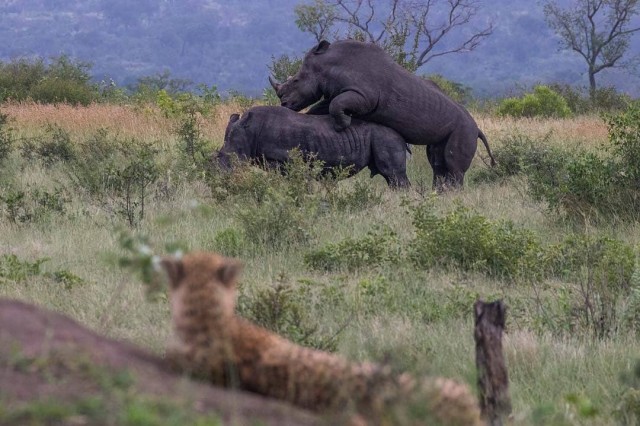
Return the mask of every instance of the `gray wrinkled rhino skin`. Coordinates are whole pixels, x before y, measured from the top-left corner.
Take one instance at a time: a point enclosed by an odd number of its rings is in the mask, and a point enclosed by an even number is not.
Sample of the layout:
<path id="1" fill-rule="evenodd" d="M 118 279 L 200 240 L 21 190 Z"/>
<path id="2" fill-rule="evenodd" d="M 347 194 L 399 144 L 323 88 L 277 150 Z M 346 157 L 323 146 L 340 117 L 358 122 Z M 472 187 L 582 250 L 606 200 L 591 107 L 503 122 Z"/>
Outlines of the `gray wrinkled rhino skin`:
<path id="1" fill-rule="evenodd" d="M 372 177 L 380 173 L 391 187 L 406 187 L 410 185 L 406 172 L 406 144 L 403 138 L 395 131 L 384 126 L 359 120 L 353 120 L 349 129 L 341 132 L 334 131 L 332 118 L 327 115 L 312 115 L 300 114 L 289 109 L 276 106 L 258 106 L 250 109 L 240 118 L 238 114 L 232 114 L 225 132 L 224 146 L 214 155 L 213 161 L 223 168 L 230 168 L 233 154 L 241 160 L 265 161 L 271 166 L 280 166 L 289 161 L 289 150 L 299 148 L 305 157 L 314 154 L 316 159 L 324 162 L 325 171 L 330 172 L 332 168 L 352 166 L 350 170 L 351 176 L 368 166 Z"/>
<path id="2" fill-rule="evenodd" d="M 281 84 L 270 80 L 284 107 L 299 111 L 324 98 L 310 110 L 310 114 L 328 113 L 333 117 L 335 129 L 340 132 L 349 127 L 353 117 L 382 124 L 396 130 L 409 144 L 426 145 L 428 159 L 434 171 L 434 187 L 462 186 L 465 173 L 469 168 L 476 151 L 478 137 L 485 145 L 494 165 L 494 160 L 485 137 L 467 110 L 444 94 L 435 83 L 423 79 L 409 72 L 394 62 L 390 56 L 375 44 L 344 40 L 333 43 L 322 41 L 305 55 L 301 68 L 297 74 Z"/>

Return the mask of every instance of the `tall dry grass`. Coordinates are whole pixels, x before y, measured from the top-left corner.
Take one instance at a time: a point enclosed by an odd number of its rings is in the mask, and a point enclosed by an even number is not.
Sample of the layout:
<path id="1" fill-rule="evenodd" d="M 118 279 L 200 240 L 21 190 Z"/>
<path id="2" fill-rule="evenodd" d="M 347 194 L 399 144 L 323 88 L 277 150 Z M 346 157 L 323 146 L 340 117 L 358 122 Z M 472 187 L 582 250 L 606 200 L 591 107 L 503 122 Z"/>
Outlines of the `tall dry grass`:
<path id="1" fill-rule="evenodd" d="M 0 104 L 0 112 L 8 115 L 12 121 L 12 126 L 22 135 L 30 135 L 41 131 L 48 125 L 56 125 L 68 132 L 74 137 L 79 138 L 87 137 L 100 129 L 106 129 L 122 137 L 132 137 L 144 140 L 174 140 L 178 123 L 177 119 L 166 117 L 160 109 L 152 105 L 130 105 L 92 104 L 86 107 L 63 104 L 54 105 L 29 102 Z M 215 141 L 222 141 L 229 116 L 233 113 L 242 113 L 242 106 L 232 101 L 215 106 L 210 113 L 205 116 L 200 116 L 200 129 L 204 138 Z"/>
<path id="2" fill-rule="evenodd" d="M 93 104 L 86 107 L 76 107 L 64 104 L 55 105 L 25 102 L 4 104 L 0 106 L 0 111 L 10 116 L 16 128 L 23 132 L 37 132 L 49 124 L 54 124 L 79 137 L 84 137 L 102 128 L 111 130 L 124 137 L 134 137 L 142 139 L 175 139 L 176 119 L 165 117 L 157 107 L 150 105 L 138 106 L 134 105 Z M 498 146 L 501 140 L 514 133 L 522 133 L 537 139 L 549 135 L 549 142 L 556 144 L 568 144 L 596 148 L 607 139 L 607 127 L 599 116 L 581 116 L 565 119 L 548 119 L 500 117 L 479 113 L 474 115 L 479 126 L 487 136 L 490 144 Z M 216 106 L 209 114 L 201 118 L 200 124 L 203 137 L 216 141 L 222 141 L 229 116 L 233 113 L 242 113 L 243 107 L 236 102 L 230 101 Z"/>

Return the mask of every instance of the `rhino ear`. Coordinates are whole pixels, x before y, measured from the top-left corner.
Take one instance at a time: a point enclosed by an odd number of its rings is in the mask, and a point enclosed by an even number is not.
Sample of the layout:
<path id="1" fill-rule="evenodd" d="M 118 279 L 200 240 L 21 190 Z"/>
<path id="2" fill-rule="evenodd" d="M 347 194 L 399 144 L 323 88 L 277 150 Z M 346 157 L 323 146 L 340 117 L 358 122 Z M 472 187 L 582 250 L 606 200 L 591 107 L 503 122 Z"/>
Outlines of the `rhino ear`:
<path id="1" fill-rule="evenodd" d="M 313 49 L 313 53 L 316 54 L 322 54 L 326 52 L 330 45 L 329 41 L 323 40 Z"/>
<path id="2" fill-rule="evenodd" d="M 235 114 L 231 114 L 229 118 L 229 123 L 231 124 L 237 122 L 240 117 L 241 116 L 237 113 L 233 113 Z"/>
<path id="3" fill-rule="evenodd" d="M 242 123 L 239 123 L 239 126 L 243 128 L 247 128 L 253 114 L 251 111 L 247 111 L 249 112 L 244 113 Z"/>

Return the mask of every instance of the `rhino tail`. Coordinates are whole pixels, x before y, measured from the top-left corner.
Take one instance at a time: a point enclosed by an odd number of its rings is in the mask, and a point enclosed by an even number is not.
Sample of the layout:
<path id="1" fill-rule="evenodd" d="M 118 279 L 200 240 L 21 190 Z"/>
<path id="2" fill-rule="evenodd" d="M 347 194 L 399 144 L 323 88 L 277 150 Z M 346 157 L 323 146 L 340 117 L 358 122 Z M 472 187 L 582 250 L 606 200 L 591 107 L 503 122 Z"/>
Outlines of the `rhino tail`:
<path id="1" fill-rule="evenodd" d="M 492 153 L 490 148 L 486 137 L 480 128 L 478 131 L 478 136 L 482 141 L 488 153 L 491 160 L 490 165 L 491 167 L 495 167 L 496 163 L 496 161 Z"/>

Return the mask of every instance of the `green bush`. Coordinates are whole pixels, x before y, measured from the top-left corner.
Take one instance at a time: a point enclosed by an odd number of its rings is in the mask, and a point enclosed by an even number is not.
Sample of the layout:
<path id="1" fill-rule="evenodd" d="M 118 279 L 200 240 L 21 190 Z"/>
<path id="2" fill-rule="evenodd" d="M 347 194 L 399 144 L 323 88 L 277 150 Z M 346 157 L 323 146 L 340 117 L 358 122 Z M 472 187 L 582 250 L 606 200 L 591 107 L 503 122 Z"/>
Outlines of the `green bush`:
<path id="1" fill-rule="evenodd" d="M 299 344 L 322 350 L 336 351 L 340 332 L 329 336 L 323 335 L 319 332 L 318 323 L 309 312 L 308 302 L 309 298 L 305 287 L 293 287 L 282 274 L 274 285 L 260 290 L 251 297 L 243 294 L 239 298 L 238 311 L 241 316 L 248 318 L 260 325 Z"/>
<path id="2" fill-rule="evenodd" d="M 586 87 L 577 88 L 566 84 L 555 83 L 548 86 L 553 90 L 561 95 L 565 100 L 571 111 L 575 114 L 581 114 L 605 112 L 611 112 L 624 110 L 631 102 L 630 96 L 619 92 L 613 86 L 600 88 L 597 88 L 592 98 L 589 91 Z"/>
<path id="3" fill-rule="evenodd" d="M 81 144 L 77 158 L 72 162 L 68 172 L 68 176 L 75 186 L 81 190 L 107 210 L 125 218 L 130 226 L 136 226 L 144 219 L 146 203 L 149 196 L 149 189 L 159 178 L 161 171 L 157 158 L 159 151 L 154 144 L 134 139 L 123 140 L 110 138 L 106 131 L 102 130 L 88 140 Z"/>
<path id="4" fill-rule="evenodd" d="M 379 190 L 369 182 L 365 182 L 356 179 L 352 186 L 348 187 L 334 188 L 330 188 L 327 192 L 325 197 L 330 206 L 337 211 L 345 211 L 354 212 L 363 210 L 379 204 L 383 201 L 383 192 Z"/>
<path id="5" fill-rule="evenodd" d="M 538 279 L 542 272 L 538 264 L 542 248 L 537 238 L 531 231 L 517 228 L 509 221 L 495 223 L 463 206 L 459 206 L 444 216 L 437 215 L 429 201 L 413 208 L 413 224 L 416 230 L 416 236 L 409 244 L 410 257 L 417 267 L 429 269 L 436 266 L 445 267 L 457 267 L 469 271 L 479 271 L 494 276 L 513 279 L 520 278 L 531 280 Z"/>
<path id="6" fill-rule="evenodd" d="M 32 87 L 29 92 L 29 97 L 33 100 L 40 103 L 51 103 L 55 104 L 62 103 L 87 106 L 97 98 L 96 89 L 83 82 L 73 81 L 57 78 L 45 78 Z"/>
<path id="7" fill-rule="evenodd" d="M 242 252 L 245 245 L 245 238 L 243 233 L 233 228 L 226 228 L 215 235 L 214 239 L 215 249 L 224 255 L 229 256 L 239 256 Z"/>
<path id="8" fill-rule="evenodd" d="M 563 159 L 550 168 L 531 167 L 529 174 L 530 191 L 534 199 L 546 201 L 552 210 L 565 212 L 569 218 L 581 220 L 609 220 L 613 218 L 620 220 L 635 220 L 639 217 L 640 197 L 640 105 L 631 105 L 624 113 L 605 116 L 609 129 L 609 138 L 610 144 L 602 155 L 593 152 L 579 151 L 571 153 L 565 152 Z"/>
<path id="9" fill-rule="evenodd" d="M 304 261 L 306 265 L 314 269 L 329 271 L 341 269 L 353 270 L 367 266 L 376 266 L 384 263 L 397 261 L 400 257 L 400 247 L 397 234 L 387 227 L 371 230 L 363 237 L 359 239 L 348 238 L 338 243 L 331 243 L 319 249 L 308 252 L 304 256 Z"/>
<path id="10" fill-rule="evenodd" d="M 270 191 L 262 203 L 255 205 L 249 205 L 237 211 L 236 216 L 241 226 L 246 239 L 258 246 L 268 249 L 279 249 L 302 243 L 308 242 L 310 236 L 310 223 L 314 212 L 304 206 L 296 206 L 289 197 L 274 191 Z"/>
<path id="11" fill-rule="evenodd" d="M 604 236 L 594 236 L 583 234 L 571 234 L 562 241 L 545 248 L 544 259 L 541 263 L 546 269 L 546 275 L 561 280 L 562 284 L 550 288 L 550 299 L 538 302 L 541 306 L 539 319 L 543 325 L 542 329 L 550 330 L 560 334 L 586 330 L 595 338 L 606 337 L 617 331 L 633 329 L 637 315 L 629 310 L 633 305 L 634 288 L 633 279 L 636 269 L 635 260 L 636 254 L 631 246 L 619 240 Z"/>
<path id="12" fill-rule="evenodd" d="M 65 55 L 52 58 L 48 63 L 40 58 L 32 60 L 20 59 L 5 63 L 0 62 L 0 101 L 11 100 L 20 101 L 30 99 L 44 103 L 58 103 L 65 102 L 73 104 L 87 105 L 97 99 L 99 95 L 97 87 L 90 82 L 91 78 L 90 71 L 91 65 L 87 63 L 73 60 Z"/>
<path id="13" fill-rule="evenodd" d="M 0 200 L 4 205 L 4 215 L 11 223 L 24 223 L 41 221 L 49 217 L 53 214 L 60 215 L 65 215 L 67 204 L 71 201 L 66 191 L 60 188 L 50 191 L 38 188 L 34 188 L 28 191 L 18 190 L 11 188 L 7 188 L 0 195 Z"/>
<path id="14" fill-rule="evenodd" d="M 9 118 L 8 115 L 0 113 L 0 163 L 6 159 L 12 151 L 14 138 L 13 137 L 12 129 L 8 127 Z"/>
<path id="15" fill-rule="evenodd" d="M 605 121 L 608 126 L 608 130 L 611 153 L 615 156 L 621 168 L 619 174 L 622 178 L 623 184 L 635 188 L 640 188 L 640 101 L 632 104 L 623 112 L 613 115 L 605 115 Z"/>
<path id="16" fill-rule="evenodd" d="M 564 162 L 558 162 L 553 169 L 531 169 L 529 176 L 530 192 L 535 200 L 545 200 L 552 210 L 563 211 L 572 219 L 580 219 L 591 218 L 595 220 L 602 215 L 606 217 L 622 215 L 629 211 L 624 206 L 625 191 L 618 191 L 615 176 L 615 165 L 607 158 L 602 158 L 595 153 L 582 151 L 566 156 Z"/>
<path id="17" fill-rule="evenodd" d="M 42 258 L 32 262 L 24 260 L 20 260 L 15 254 L 5 254 L 0 257 L 0 283 L 5 280 L 8 280 L 18 282 L 24 281 L 33 276 L 41 275 L 41 265 L 50 259 L 46 258 Z"/>
<path id="18" fill-rule="evenodd" d="M 521 98 L 509 98 L 502 100 L 496 113 L 501 116 L 526 117 L 553 117 L 562 118 L 567 117 L 572 113 L 565 99 L 559 94 L 547 86 L 539 85 L 534 88 L 533 93 L 524 94 Z"/>
<path id="19" fill-rule="evenodd" d="M 542 173 L 550 173 L 555 177 L 555 171 L 562 167 L 566 160 L 568 153 L 561 149 L 550 146 L 548 141 L 550 134 L 540 138 L 536 138 L 520 133 L 516 133 L 506 137 L 500 146 L 493 149 L 494 156 L 497 164 L 491 168 L 480 168 L 471 170 L 470 179 L 477 182 L 489 182 L 502 181 L 509 177 L 519 175 L 528 175 L 542 169 Z"/>
<path id="20" fill-rule="evenodd" d="M 608 237 L 597 236 L 595 237 L 583 234 L 574 234 L 565 238 L 562 242 L 549 247 L 546 254 L 549 271 L 552 275 L 571 281 L 584 279 L 584 273 L 588 271 L 589 279 L 600 285 L 606 285 L 615 292 L 629 291 L 631 287 L 631 278 L 635 268 L 635 254 L 632 247 L 619 240 Z"/>
<path id="21" fill-rule="evenodd" d="M 75 151 L 69 133 L 60 127 L 53 125 L 48 125 L 45 136 L 25 139 L 20 148 L 22 157 L 29 161 L 39 160 L 45 166 L 49 167 L 59 162 L 69 162 L 75 159 Z"/>

